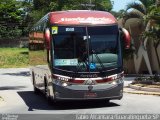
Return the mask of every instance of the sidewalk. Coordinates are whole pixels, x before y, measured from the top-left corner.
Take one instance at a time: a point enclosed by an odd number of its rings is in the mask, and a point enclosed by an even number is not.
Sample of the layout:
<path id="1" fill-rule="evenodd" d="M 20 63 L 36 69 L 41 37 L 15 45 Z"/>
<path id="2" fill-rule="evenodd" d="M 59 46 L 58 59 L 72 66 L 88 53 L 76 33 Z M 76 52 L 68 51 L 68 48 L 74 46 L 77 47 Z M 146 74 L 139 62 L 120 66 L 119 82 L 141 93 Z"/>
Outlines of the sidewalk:
<path id="1" fill-rule="evenodd" d="M 131 88 L 129 86 L 125 86 L 123 92 L 124 90 L 124 93 L 139 94 L 146 95 L 155 95 L 160 96 L 160 92 L 154 92 L 150 91 L 149 87 L 147 90 L 148 91 L 144 91 Z"/>
<path id="2" fill-rule="evenodd" d="M 143 87 L 132 85 L 131 86 L 132 81 L 131 80 L 127 81 L 128 77 L 125 81 L 124 79 L 124 90 L 123 88 L 124 93 L 138 94 L 149 95 L 155 95 L 160 96 L 160 89 L 158 88 L 151 88 Z"/>
<path id="3" fill-rule="evenodd" d="M 133 76 L 128 76 L 124 78 L 124 93 L 136 94 L 151 95 L 155 95 L 160 96 L 160 89 L 158 88 L 152 88 L 142 87 L 131 85 L 132 82 L 135 78 L 135 76 L 131 75 Z"/>

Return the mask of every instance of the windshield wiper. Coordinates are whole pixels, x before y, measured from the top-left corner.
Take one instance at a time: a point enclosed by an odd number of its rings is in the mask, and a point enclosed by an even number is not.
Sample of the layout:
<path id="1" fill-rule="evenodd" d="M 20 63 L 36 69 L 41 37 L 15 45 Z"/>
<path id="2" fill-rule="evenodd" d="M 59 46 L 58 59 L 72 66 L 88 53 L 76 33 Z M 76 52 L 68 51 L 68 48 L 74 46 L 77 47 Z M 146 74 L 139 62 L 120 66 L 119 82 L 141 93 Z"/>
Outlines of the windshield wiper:
<path id="1" fill-rule="evenodd" d="M 86 57 L 87 53 L 84 53 L 82 56 L 81 61 L 83 62 L 78 62 L 78 64 L 77 64 L 75 73 L 79 73 L 77 72 L 82 71 L 82 69 L 87 69 L 87 64 L 86 59 L 87 55 Z"/>
<path id="2" fill-rule="evenodd" d="M 92 51 L 92 57 L 94 55 L 95 55 L 96 58 L 102 69 L 103 70 L 98 70 L 102 73 L 105 69 L 105 68 L 102 62 L 97 54 L 93 49 Z M 92 62 L 93 61 L 93 57 L 92 58 Z"/>

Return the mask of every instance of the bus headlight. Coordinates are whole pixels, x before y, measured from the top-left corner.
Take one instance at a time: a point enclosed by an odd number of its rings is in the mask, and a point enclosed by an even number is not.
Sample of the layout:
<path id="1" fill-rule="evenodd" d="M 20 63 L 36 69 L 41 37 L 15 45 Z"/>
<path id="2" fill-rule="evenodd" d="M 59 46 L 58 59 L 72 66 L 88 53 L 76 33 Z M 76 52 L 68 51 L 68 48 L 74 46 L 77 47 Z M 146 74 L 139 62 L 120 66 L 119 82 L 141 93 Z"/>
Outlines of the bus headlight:
<path id="1" fill-rule="evenodd" d="M 64 87 L 68 86 L 68 84 L 64 82 L 62 84 L 63 88 Z"/>
<path id="2" fill-rule="evenodd" d="M 112 84 L 115 85 L 117 84 L 117 81 L 113 81 Z"/>
<path id="3" fill-rule="evenodd" d="M 64 81 L 55 80 L 57 81 L 55 82 L 56 84 L 57 85 L 65 87 L 68 86 L 68 83 Z"/>
<path id="4" fill-rule="evenodd" d="M 121 77 L 120 79 L 114 80 L 111 84 L 115 85 L 123 83 L 123 79 Z"/>

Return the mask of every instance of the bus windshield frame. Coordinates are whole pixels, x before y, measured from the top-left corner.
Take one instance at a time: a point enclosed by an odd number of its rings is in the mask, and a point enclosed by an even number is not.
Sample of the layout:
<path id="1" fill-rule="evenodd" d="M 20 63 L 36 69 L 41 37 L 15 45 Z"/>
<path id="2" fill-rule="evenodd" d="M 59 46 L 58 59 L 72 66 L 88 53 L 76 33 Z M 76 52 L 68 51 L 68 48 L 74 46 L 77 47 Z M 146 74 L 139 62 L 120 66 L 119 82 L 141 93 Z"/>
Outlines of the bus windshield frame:
<path id="1" fill-rule="evenodd" d="M 119 40 L 119 36 L 118 27 L 117 25 L 111 25 L 109 26 L 59 26 L 57 27 L 57 31 L 52 32 L 53 42 L 53 48 L 52 52 L 53 56 L 53 67 L 55 71 L 57 70 L 62 73 L 57 73 L 63 75 L 64 72 L 77 73 L 98 73 L 103 71 L 107 72 L 112 69 L 118 68 L 122 68 L 122 64 L 121 47 Z M 53 26 L 54 28 L 55 30 L 55 26 Z"/>

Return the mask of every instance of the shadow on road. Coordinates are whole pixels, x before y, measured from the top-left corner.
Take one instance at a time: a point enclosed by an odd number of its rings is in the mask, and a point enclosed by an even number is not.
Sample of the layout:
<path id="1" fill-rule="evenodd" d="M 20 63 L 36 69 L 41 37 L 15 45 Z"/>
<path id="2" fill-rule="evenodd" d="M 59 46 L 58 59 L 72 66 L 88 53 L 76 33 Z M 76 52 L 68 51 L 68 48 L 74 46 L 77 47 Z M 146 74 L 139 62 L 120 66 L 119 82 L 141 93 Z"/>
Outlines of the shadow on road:
<path id="1" fill-rule="evenodd" d="M 30 72 L 28 71 L 23 71 L 25 72 L 12 73 L 5 73 L 2 75 L 6 75 L 17 76 L 26 76 L 26 77 L 30 76 Z"/>
<path id="2" fill-rule="evenodd" d="M 35 95 L 33 91 L 20 91 L 22 92 L 18 92 L 18 93 L 20 96 L 24 101 L 28 107 L 29 108 L 28 111 L 33 111 L 34 109 L 45 110 L 62 110 L 79 109 L 86 109 L 95 108 L 110 107 L 114 107 L 121 106 L 117 104 L 112 102 L 108 103 L 107 102 L 103 100 L 103 101 L 98 100 L 90 101 L 65 101 L 57 102 L 53 105 L 49 105 L 48 106 L 47 101 L 43 95 Z"/>
<path id="3" fill-rule="evenodd" d="M 2 86 L 4 87 L 0 87 L 0 90 L 18 90 L 24 88 L 26 88 L 26 86 Z"/>

